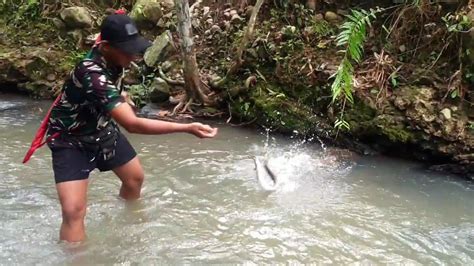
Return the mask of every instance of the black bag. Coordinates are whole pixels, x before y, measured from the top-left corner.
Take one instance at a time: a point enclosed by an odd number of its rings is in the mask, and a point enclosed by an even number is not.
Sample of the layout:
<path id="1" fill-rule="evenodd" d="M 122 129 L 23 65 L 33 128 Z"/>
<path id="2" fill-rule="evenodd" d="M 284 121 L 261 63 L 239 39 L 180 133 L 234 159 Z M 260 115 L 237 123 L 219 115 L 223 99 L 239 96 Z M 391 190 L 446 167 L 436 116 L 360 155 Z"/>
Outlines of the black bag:
<path id="1" fill-rule="evenodd" d="M 111 121 L 107 126 L 107 127 L 100 131 L 94 134 L 81 136 L 74 136 L 80 148 L 84 149 L 85 151 L 94 155 L 95 156 L 103 156 L 103 160 L 109 160 L 115 156 L 115 149 L 117 141 L 119 134 L 119 128 Z"/>

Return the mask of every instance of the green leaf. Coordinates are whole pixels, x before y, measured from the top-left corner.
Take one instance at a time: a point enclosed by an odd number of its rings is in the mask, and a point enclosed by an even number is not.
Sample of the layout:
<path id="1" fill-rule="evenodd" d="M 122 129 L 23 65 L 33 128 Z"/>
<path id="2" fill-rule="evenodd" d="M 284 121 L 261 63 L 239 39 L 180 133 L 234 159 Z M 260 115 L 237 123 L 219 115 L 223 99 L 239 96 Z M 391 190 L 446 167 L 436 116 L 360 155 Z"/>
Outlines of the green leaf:
<path id="1" fill-rule="evenodd" d="M 338 100 L 351 103 L 354 103 L 353 92 L 353 76 L 354 68 L 351 62 L 360 63 L 362 60 L 364 48 L 364 43 L 366 39 L 367 31 L 367 27 L 371 27 L 372 19 L 376 18 L 375 14 L 384 10 L 379 8 L 375 10 L 371 9 L 370 11 L 364 10 L 352 10 L 350 14 L 346 16 L 346 21 L 340 26 L 340 31 L 335 40 L 337 46 L 345 46 L 345 55 L 336 72 L 330 77 L 334 79 L 331 85 L 332 99 L 333 104 Z M 335 127 L 339 129 L 344 128 L 349 130 L 350 124 L 342 119 L 343 110 L 342 109 L 341 119 L 336 121 Z M 396 83 L 396 79 L 392 78 L 392 83 Z M 387 33 L 390 31 L 386 28 L 383 28 Z"/>
<path id="2" fill-rule="evenodd" d="M 453 99 L 459 96 L 459 93 L 457 89 L 455 90 L 451 93 L 451 98 L 453 98 Z"/>
<path id="3" fill-rule="evenodd" d="M 343 129 L 350 130 L 350 126 L 348 122 L 341 118 L 342 119 L 337 119 L 335 122 L 335 128 L 339 129 Z"/>
<path id="4" fill-rule="evenodd" d="M 391 82 L 393 87 L 397 87 L 398 86 L 398 82 L 396 76 L 393 75 L 391 78 Z"/>

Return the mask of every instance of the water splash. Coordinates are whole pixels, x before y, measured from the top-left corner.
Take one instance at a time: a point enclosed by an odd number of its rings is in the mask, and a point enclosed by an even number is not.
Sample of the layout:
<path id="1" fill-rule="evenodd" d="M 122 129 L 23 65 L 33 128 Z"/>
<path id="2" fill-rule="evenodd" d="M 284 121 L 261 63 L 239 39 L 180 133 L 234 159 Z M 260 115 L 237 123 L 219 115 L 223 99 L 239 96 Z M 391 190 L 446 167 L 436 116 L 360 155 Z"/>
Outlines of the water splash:
<path id="1" fill-rule="evenodd" d="M 348 173 L 353 165 L 353 162 L 340 158 L 333 152 L 335 149 L 327 148 L 321 139 L 317 137 L 312 137 L 300 139 L 293 139 L 282 143 L 277 141 L 270 133 L 270 129 L 266 128 L 262 134 L 266 137 L 261 145 L 254 145 L 249 152 L 253 157 L 260 157 L 265 159 L 267 165 L 278 178 L 276 191 L 285 193 L 295 191 L 302 186 L 306 186 L 310 183 L 325 182 L 322 178 L 330 176 L 341 176 Z M 318 141 L 316 144 L 315 139 Z"/>

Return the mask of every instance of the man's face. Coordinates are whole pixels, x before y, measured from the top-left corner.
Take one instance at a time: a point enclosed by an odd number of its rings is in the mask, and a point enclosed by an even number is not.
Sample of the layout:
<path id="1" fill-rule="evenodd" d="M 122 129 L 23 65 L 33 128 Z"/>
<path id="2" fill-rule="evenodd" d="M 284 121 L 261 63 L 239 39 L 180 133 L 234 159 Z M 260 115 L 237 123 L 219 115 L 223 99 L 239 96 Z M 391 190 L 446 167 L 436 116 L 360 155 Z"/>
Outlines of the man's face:
<path id="1" fill-rule="evenodd" d="M 103 43 L 103 53 L 107 61 L 108 61 L 117 66 L 123 67 L 125 68 L 129 67 L 132 61 L 137 61 L 142 57 L 135 55 L 131 55 L 126 53 L 119 49 L 114 47 L 107 43 Z"/>

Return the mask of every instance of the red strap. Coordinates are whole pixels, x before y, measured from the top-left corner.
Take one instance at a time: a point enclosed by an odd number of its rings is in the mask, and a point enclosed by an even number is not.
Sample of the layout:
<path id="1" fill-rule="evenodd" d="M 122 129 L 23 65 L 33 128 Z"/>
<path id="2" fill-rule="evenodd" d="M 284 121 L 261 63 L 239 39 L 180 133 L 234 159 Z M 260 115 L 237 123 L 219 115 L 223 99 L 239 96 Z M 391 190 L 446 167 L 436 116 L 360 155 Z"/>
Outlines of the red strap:
<path id="1" fill-rule="evenodd" d="M 37 131 L 29 149 L 26 154 L 23 160 L 23 164 L 24 163 L 28 162 L 35 151 L 53 138 L 58 136 L 60 134 L 58 133 L 54 134 L 47 139 L 47 140 L 43 142 L 44 137 L 46 134 L 48 127 L 49 120 L 51 115 L 51 112 L 54 106 L 58 103 L 62 96 L 62 92 L 56 99 L 49 109 L 46 115 L 40 125 L 40 126 Z"/>

